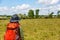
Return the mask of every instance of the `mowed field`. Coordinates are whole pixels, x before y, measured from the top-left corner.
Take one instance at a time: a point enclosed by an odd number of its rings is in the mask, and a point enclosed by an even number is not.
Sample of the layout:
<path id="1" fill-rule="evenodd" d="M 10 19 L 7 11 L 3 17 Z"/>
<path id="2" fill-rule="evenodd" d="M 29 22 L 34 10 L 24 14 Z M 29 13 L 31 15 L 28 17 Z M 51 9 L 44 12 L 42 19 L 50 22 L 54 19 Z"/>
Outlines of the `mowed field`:
<path id="1" fill-rule="evenodd" d="M 27 40 L 60 40 L 60 19 L 25 19 L 20 21 L 20 26 L 22 27 L 24 35 L 24 39 Z M 9 24 L 9 20 L 0 20 L 0 40 L 3 40 L 3 37 L 6 30 L 6 26 L 8 22 Z"/>

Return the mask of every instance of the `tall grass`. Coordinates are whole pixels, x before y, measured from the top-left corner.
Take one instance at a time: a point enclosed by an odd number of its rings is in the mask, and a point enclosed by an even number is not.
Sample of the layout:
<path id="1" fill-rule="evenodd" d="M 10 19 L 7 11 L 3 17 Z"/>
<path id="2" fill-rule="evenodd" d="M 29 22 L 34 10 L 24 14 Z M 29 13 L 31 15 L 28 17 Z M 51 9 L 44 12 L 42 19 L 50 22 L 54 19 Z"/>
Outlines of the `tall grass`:
<path id="1" fill-rule="evenodd" d="M 26 20 L 21 20 L 20 22 L 20 26 L 21 26 L 24 32 L 24 39 L 27 40 L 60 40 L 60 19 L 24 19 Z M 3 38 L 6 28 L 6 24 L 10 21 L 8 20 L 0 20 L 0 40 L 3 40 Z"/>

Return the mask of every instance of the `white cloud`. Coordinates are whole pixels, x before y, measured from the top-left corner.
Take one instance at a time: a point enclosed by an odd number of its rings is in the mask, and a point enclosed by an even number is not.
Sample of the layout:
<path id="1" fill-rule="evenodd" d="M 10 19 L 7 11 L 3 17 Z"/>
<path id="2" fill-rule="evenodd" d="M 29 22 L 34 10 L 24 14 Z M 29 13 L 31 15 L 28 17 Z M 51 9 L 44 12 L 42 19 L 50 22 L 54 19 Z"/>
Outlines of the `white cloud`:
<path id="1" fill-rule="evenodd" d="M 47 0 L 38 0 L 39 3 L 46 4 L 50 3 L 50 0 L 49 1 Z"/>
<path id="2" fill-rule="evenodd" d="M 60 10 L 60 4 L 56 4 L 58 5 L 54 5 L 46 7 L 40 8 L 42 10 Z"/>
<path id="3" fill-rule="evenodd" d="M 11 7 L 11 12 L 20 13 L 27 12 L 27 11 L 31 6 L 28 4 L 21 4 L 23 5 L 18 5 L 14 7 Z"/>
<path id="4" fill-rule="evenodd" d="M 20 6 L 21 5 L 16 6 L 16 9 L 19 9 L 24 10 L 29 8 L 31 6 L 28 4 L 23 4 Z"/>
<path id="5" fill-rule="evenodd" d="M 33 8 L 28 4 L 23 4 L 21 5 L 13 6 L 9 8 L 10 7 L 0 7 L 0 14 L 2 11 L 3 15 L 5 13 L 6 14 L 11 13 L 9 14 L 20 13 L 27 13 L 29 9 L 34 9 L 32 10 L 40 9 L 40 11 L 41 13 L 39 14 L 43 14 L 48 13 L 48 9 L 50 12 L 54 11 L 52 12 L 60 10 L 60 4 L 54 5 L 47 7 L 34 8 L 33 6 Z"/>
<path id="6" fill-rule="evenodd" d="M 18 5 L 14 7 L 11 7 L 10 10 L 15 11 L 26 10 L 30 8 L 31 6 L 28 4 L 21 4 L 23 5 Z"/>
<path id="7" fill-rule="evenodd" d="M 57 14 L 57 11 L 60 10 L 60 5 L 59 4 L 57 5 L 50 6 L 48 7 L 40 8 L 40 14 L 43 14 L 41 13 L 46 14 L 53 12 L 55 13 L 53 14 Z"/>
<path id="8" fill-rule="evenodd" d="M 52 0 L 51 3 L 51 4 L 55 4 L 59 2 L 59 0 Z"/>
<path id="9" fill-rule="evenodd" d="M 54 6 L 49 6 L 48 9 L 53 10 L 60 10 L 60 5 L 52 5 Z"/>
<path id="10" fill-rule="evenodd" d="M 9 9 L 6 7 L 0 7 L 0 11 L 7 11 Z"/>
<path id="11" fill-rule="evenodd" d="M 55 4 L 59 2 L 59 0 L 38 0 L 38 3 L 46 4 L 47 5 L 51 4 Z"/>
<path id="12" fill-rule="evenodd" d="M 31 6 L 28 4 L 23 4 L 21 5 L 13 6 L 9 8 L 10 7 L 0 7 L 0 14 L 2 12 L 3 13 L 7 13 L 5 14 L 12 13 L 17 13 L 26 12 Z"/>

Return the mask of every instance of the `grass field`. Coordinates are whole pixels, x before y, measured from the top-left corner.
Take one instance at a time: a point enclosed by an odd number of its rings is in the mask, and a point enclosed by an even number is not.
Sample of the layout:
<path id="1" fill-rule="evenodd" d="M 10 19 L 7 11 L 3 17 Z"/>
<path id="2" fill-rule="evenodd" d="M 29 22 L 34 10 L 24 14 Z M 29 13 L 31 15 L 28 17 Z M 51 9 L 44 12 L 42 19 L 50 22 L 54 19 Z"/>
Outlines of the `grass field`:
<path id="1" fill-rule="evenodd" d="M 23 29 L 24 33 L 24 39 L 27 40 L 60 40 L 60 19 L 24 19 L 26 20 L 22 20 L 20 21 L 22 29 Z M 10 21 L 8 20 L 0 20 L 0 40 L 3 40 L 3 36 L 5 32 L 6 28 L 6 24 Z"/>

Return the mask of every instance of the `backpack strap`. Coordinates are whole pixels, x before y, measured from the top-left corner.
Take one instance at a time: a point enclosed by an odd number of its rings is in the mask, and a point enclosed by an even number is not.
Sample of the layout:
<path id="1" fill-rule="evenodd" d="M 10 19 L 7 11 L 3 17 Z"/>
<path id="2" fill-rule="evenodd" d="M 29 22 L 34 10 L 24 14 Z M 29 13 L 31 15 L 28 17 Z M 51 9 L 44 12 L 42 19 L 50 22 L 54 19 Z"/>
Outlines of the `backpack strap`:
<path id="1" fill-rule="evenodd" d="M 11 28 L 7 27 L 7 30 L 15 30 L 19 27 L 13 28 Z"/>

